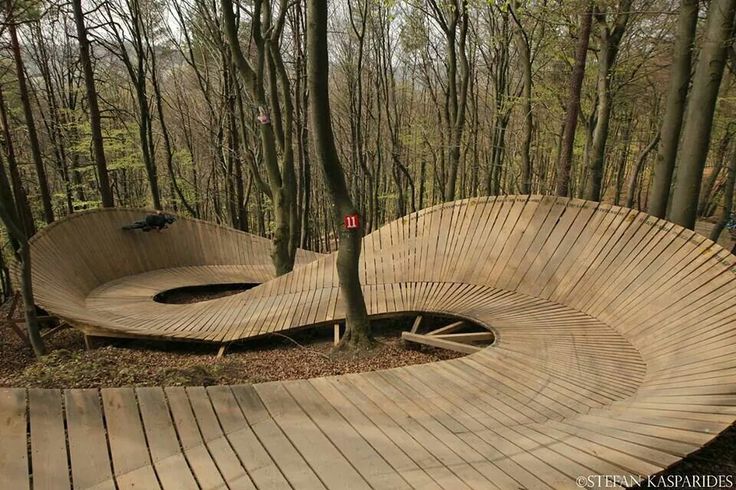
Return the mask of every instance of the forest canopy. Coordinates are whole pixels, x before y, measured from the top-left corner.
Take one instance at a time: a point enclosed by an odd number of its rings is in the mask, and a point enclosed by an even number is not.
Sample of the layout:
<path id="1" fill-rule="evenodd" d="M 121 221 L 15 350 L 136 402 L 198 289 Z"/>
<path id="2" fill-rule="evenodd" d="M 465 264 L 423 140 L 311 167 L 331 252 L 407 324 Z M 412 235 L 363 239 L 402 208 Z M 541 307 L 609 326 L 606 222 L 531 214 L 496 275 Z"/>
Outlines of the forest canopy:
<path id="1" fill-rule="evenodd" d="M 646 210 L 650 208 L 659 162 L 687 152 L 687 110 L 702 113 L 704 107 L 682 107 L 679 126 L 672 99 L 696 91 L 698 60 L 710 55 L 708 24 L 718 9 L 725 36 L 718 45 L 724 65 L 715 90 L 711 130 L 697 138 L 706 137 L 704 171 L 695 170 L 698 217 L 730 213 L 735 156 L 734 77 L 734 1 L 606 0 L 595 1 L 453 0 L 345 0 L 329 2 L 328 35 L 332 121 L 337 150 L 352 197 L 368 233 L 389 220 L 443 201 L 483 195 L 541 193 L 586 198 Z M 307 75 L 306 5 L 303 0 L 184 1 L 154 0 L 5 1 L 0 60 L 1 157 L 17 200 L 24 201 L 31 229 L 73 212 L 105 205 L 155 207 L 213 221 L 274 238 L 284 272 L 290 269 L 296 246 L 322 251 L 334 250 L 336 234 L 321 168 L 311 145 Z M 665 204 L 672 200 L 680 167 L 690 165 L 702 148 L 677 161 L 673 179 L 666 180 Z M 577 72 L 579 105 L 574 107 Z"/>

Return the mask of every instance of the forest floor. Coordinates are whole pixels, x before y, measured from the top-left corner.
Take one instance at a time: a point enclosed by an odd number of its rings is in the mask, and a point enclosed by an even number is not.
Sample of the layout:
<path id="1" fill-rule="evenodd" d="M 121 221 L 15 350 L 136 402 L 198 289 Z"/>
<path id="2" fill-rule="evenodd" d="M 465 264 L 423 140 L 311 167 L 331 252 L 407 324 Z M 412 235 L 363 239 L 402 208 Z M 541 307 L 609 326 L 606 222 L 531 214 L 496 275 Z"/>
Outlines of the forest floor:
<path id="1" fill-rule="evenodd" d="M 254 383 L 279 380 L 298 379 L 376 370 L 425 363 L 458 357 L 462 354 L 435 348 L 404 343 L 400 338 L 400 331 L 410 329 L 411 321 L 406 320 L 377 324 L 374 328 L 377 345 L 373 350 L 352 355 L 331 352 L 333 345 L 333 331 L 331 327 L 293 332 L 287 336 L 273 336 L 230 346 L 224 358 L 216 358 L 218 346 L 209 344 L 118 339 L 105 340 L 105 346 L 86 351 L 82 333 L 71 328 L 60 331 L 45 340 L 49 353 L 37 362 L 31 352 L 9 328 L 0 328 L 0 386 L 52 388 L 86 388 L 132 386 L 179 386 Z"/>

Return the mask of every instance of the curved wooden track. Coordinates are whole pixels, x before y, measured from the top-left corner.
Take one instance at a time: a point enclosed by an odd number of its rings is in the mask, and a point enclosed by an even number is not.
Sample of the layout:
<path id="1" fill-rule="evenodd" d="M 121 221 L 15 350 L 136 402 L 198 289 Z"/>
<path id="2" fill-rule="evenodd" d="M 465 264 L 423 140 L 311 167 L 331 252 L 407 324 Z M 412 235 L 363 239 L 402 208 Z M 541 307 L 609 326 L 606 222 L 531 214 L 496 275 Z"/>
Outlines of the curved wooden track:
<path id="1" fill-rule="evenodd" d="M 102 336 L 147 336 L 212 341 L 220 341 L 228 330 L 226 318 L 208 302 L 177 305 L 156 303 L 153 297 L 164 291 L 186 286 L 231 283 L 264 283 L 276 276 L 270 255 L 271 244 L 268 239 L 199 220 L 182 217 L 164 231 L 121 230 L 123 226 L 138 220 L 151 212 L 144 209 L 100 209 L 74 214 L 45 228 L 32 239 L 32 271 L 36 302 L 45 309 L 87 333 Z M 296 260 L 297 268 L 324 255 L 298 249 Z"/>
<path id="2" fill-rule="evenodd" d="M 453 202 L 393 222 L 365 238 L 361 273 L 370 314 L 435 311 L 473 320 L 495 331 L 497 343 L 481 352 L 450 361 L 375 372 L 299 381 L 216 387 L 77 390 L 0 389 L 0 474 L 10 488 L 92 488 L 575 488 L 577 477 L 594 474 L 630 476 L 655 474 L 707 443 L 736 419 L 736 262 L 723 248 L 692 232 L 632 210 L 576 200 L 512 196 Z M 187 307 L 148 321 L 138 308 L 149 303 L 121 290 L 104 301 L 91 293 L 101 286 L 90 279 L 80 290 L 88 294 L 60 315 L 81 319 L 103 318 L 100 328 L 135 335 L 159 335 L 235 340 L 342 318 L 332 254 L 243 293 L 207 302 L 192 317 Z M 165 272 L 147 272 L 142 267 L 134 270 L 155 285 Z M 73 287 L 73 275 L 58 277 L 57 288 Z M 116 310 L 111 309 L 117 297 L 130 302 Z M 39 281 L 48 262 L 36 261 Z M 51 298 L 51 291 L 38 291 L 42 298 Z"/>

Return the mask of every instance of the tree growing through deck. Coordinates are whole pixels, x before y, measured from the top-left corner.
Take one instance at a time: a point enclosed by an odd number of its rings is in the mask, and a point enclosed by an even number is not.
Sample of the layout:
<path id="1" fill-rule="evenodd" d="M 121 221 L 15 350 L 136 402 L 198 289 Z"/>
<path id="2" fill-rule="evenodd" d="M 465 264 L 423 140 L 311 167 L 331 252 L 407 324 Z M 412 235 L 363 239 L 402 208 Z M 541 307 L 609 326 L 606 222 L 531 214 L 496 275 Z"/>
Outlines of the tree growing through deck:
<path id="1" fill-rule="evenodd" d="M 336 227 L 339 231 L 339 248 L 337 258 L 337 268 L 341 293 L 346 307 L 346 331 L 338 347 L 356 349 L 369 348 L 373 342 L 365 301 L 360 283 L 358 270 L 361 247 L 361 228 L 348 228 L 343 221 L 343 217 L 355 215 L 357 210 L 351 199 L 342 166 L 338 156 L 332 128 L 328 86 L 327 5 L 326 0 L 308 0 L 307 21 L 307 81 L 310 94 L 309 100 L 311 124 L 311 134 L 316 157 L 322 164 L 327 189 L 333 202 L 333 214 Z"/>

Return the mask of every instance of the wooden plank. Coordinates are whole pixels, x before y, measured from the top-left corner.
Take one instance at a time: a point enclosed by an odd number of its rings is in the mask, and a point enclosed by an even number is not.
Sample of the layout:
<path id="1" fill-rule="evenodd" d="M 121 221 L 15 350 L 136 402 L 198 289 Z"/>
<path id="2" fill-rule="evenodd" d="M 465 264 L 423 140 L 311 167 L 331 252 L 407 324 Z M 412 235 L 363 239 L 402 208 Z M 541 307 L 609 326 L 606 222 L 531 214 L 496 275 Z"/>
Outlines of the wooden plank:
<path id="1" fill-rule="evenodd" d="M 492 332 L 471 332 L 473 333 L 446 334 L 434 335 L 435 337 L 455 342 L 459 342 L 463 343 L 479 341 L 488 341 L 493 340 L 493 336 Z"/>
<path id="2" fill-rule="evenodd" d="M 309 418 L 295 403 L 293 399 L 285 390 L 282 384 L 266 383 L 255 386 L 256 391 L 276 423 L 277 423 L 310 465 L 328 487 L 371 488 L 350 463 L 335 447 Z"/>
<path id="3" fill-rule="evenodd" d="M 137 388 L 136 393 L 150 453 L 159 481 L 164 489 L 194 489 L 199 488 L 194 477 L 182 452 L 180 446 L 169 411 L 164 393 L 161 388 Z"/>
<path id="4" fill-rule="evenodd" d="M 117 484 L 119 488 L 160 488 L 159 484 L 150 459 L 146 440 L 142 426 L 134 391 L 130 388 L 101 389 L 101 392 L 113 465 Z"/>
<path id="5" fill-rule="evenodd" d="M 453 322 L 443 327 L 430 331 L 425 335 L 440 335 L 449 333 L 457 331 L 465 326 L 465 320 L 461 320 L 459 321 Z"/>
<path id="6" fill-rule="evenodd" d="M 64 401 L 72 474 L 73 488 L 101 488 L 115 490 L 116 486 L 113 480 L 110 458 L 98 390 L 87 389 L 85 390 L 64 390 Z"/>
<path id="7" fill-rule="evenodd" d="M 374 449 L 343 419 L 339 413 L 330 407 L 329 403 L 307 382 L 293 382 L 285 385 L 289 393 L 310 418 L 330 440 L 369 484 L 372 488 L 411 488 L 408 484 Z"/>
<path id="8" fill-rule="evenodd" d="M 70 489 L 69 473 L 69 466 L 67 458 L 67 447 L 63 413 L 61 392 L 57 390 L 30 389 L 28 395 L 29 401 L 31 447 L 31 459 L 33 471 L 33 489 Z"/>
<path id="9" fill-rule="evenodd" d="M 413 342 L 463 353 L 468 354 L 479 352 L 481 348 L 463 343 L 450 341 L 445 339 L 427 335 L 413 334 L 409 332 L 402 332 L 402 339 Z"/>
<path id="10" fill-rule="evenodd" d="M 417 333 L 417 332 L 422 321 L 422 315 L 417 315 L 412 325 L 412 327 L 410 331 L 412 333 Z"/>
<path id="11" fill-rule="evenodd" d="M 242 411 L 256 435 L 294 488 L 324 488 L 324 485 L 302 456 L 271 417 L 255 389 L 250 385 L 232 386 L 233 393 Z"/>
<path id="12" fill-rule="evenodd" d="M 183 451 L 195 477 L 200 486 L 205 489 L 216 489 L 225 488 L 226 484 L 221 473 L 203 441 L 195 418 L 184 388 L 173 387 L 164 389 L 176 431 Z"/>
<path id="13" fill-rule="evenodd" d="M 215 411 L 228 440 L 256 485 L 260 488 L 290 488 L 289 484 L 266 450 L 262 445 L 246 420 L 232 392 L 229 387 L 220 386 L 207 388 L 207 392 L 211 400 Z"/>
<path id="14" fill-rule="evenodd" d="M 5 388 L 0 388 L 0 441 L 0 474 L 4 484 L 7 488 L 30 489 L 28 460 L 27 433 L 26 395 L 25 389 Z"/>
<path id="15" fill-rule="evenodd" d="M 254 489 L 255 487 L 250 477 L 229 442 L 224 435 L 205 390 L 203 387 L 193 387 L 185 389 L 204 442 L 230 488 Z"/>

